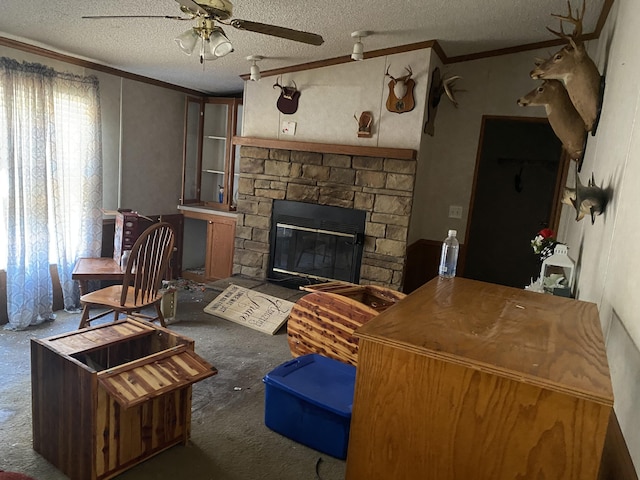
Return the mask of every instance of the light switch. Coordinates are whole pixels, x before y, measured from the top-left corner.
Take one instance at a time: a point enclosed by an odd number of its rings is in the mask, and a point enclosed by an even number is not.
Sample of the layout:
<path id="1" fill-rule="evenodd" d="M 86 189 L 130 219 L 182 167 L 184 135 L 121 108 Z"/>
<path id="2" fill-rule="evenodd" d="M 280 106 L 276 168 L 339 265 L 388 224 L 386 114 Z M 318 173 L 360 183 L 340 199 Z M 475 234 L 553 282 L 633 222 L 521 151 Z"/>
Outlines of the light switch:
<path id="1" fill-rule="evenodd" d="M 454 218 L 461 219 L 462 217 L 463 207 L 461 206 L 450 205 L 449 208 L 449 218 Z"/>

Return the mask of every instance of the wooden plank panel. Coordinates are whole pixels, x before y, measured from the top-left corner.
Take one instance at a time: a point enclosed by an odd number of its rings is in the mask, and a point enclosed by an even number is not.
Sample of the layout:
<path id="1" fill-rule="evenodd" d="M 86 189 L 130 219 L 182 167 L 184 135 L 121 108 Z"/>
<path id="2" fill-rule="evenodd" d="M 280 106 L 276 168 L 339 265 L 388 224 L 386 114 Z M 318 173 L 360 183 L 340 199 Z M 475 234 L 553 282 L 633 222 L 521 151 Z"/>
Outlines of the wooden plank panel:
<path id="1" fill-rule="evenodd" d="M 357 335 L 361 338 L 377 339 L 388 344 L 472 368 L 493 372 L 506 377 L 592 400 L 611 406 L 613 402 L 612 389 L 597 308 L 595 304 L 456 277 L 452 279 L 435 279 L 423 286 L 358 330 Z"/>
<path id="2" fill-rule="evenodd" d="M 183 345 L 144 358 L 97 374 L 99 381 L 110 394 L 115 399 L 125 408 L 129 408 L 156 397 L 213 375 L 218 372 L 209 364 Z"/>
<path id="3" fill-rule="evenodd" d="M 85 480 L 95 478 L 93 471 L 94 431 L 93 417 L 95 410 L 94 398 L 91 393 L 94 380 L 89 372 L 79 368 L 49 348 L 46 341 L 33 339 L 31 343 L 32 416 L 33 446 L 37 452 L 72 479 L 76 480 L 80 479 Z"/>
<path id="4" fill-rule="evenodd" d="M 417 154 L 416 150 L 395 148 L 331 144 L 308 142 L 289 141 L 284 140 L 234 136 L 232 140 L 234 145 L 240 145 L 287 150 L 339 154 L 361 156 L 380 157 L 405 160 L 415 160 Z"/>
<path id="5" fill-rule="evenodd" d="M 558 480 L 587 480 L 597 478 L 598 468 L 611 408 L 596 402 L 547 390 L 481 371 L 374 342 L 364 340 L 361 345 L 350 437 L 346 479 L 353 480 L 423 479 L 428 480 L 506 480 L 544 478 Z"/>
<path id="6" fill-rule="evenodd" d="M 64 354 L 69 355 L 85 351 L 89 351 L 115 343 L 124 341 L 149 334 L 154 331 L 153 327 L 148 326 L 137 322 L 134 323 L 125 319 L 113 324 L 100 325 L 83 330 L 70 332 L 57 336 L 48 338 L 47 342 L 59 352 Z"/>
<path id="7" fill-rule="evenodd" d="M 104 388 L 98 387 L 97 396 L 96 440 L 95 465 L 96 476 L 101 476 L 107 471 L 109 463 L 109 446 L 110 444 L 108 440 L 110 431 L 108 422 L 110 413 L 109 406 L 109 400 L 107 392 Z"/>

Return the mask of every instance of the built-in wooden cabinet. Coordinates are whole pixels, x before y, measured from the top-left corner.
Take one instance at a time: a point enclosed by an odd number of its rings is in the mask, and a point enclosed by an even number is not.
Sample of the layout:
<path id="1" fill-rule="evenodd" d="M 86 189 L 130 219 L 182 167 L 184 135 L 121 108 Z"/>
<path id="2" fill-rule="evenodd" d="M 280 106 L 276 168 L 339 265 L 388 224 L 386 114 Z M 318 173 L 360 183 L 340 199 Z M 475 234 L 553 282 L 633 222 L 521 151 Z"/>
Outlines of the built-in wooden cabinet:
<path id="1" fill-rule="evenodd" d="M 233 212 L 236 208 L 238 187 L 239 159 L 238 148 L 232 144 L 232 137 L 241 133 L 242 98 L 208 98 L 186 97 L 182 191 L 179 208 L 185 217 L 183 238 L 182 277 L 191 280 L 201 282 L 226 278 L 232 275 L 236 218 Z"/>
<path id="2" fill-rule="evenodd" d="M 184 236 L 182 266 L 182 278 L 200 282 L 216 280 L 232 276 L 236 221 L 236 213 L 217 211 L 203 207 L 179 206 L 184 216 Z"/>
<path id="3" fill-rule="evenodd" d="M 218 210 L 235 210 L 238 181 L 237 169 L 239 158 L 231 140 L 239 131 L 242 112 L 242 100 L 238 98 L 205 98 L 187 97 L 186 102 L 183 159 L 182 192 L 180 204 L 185 205 L 199 205 Z"/>

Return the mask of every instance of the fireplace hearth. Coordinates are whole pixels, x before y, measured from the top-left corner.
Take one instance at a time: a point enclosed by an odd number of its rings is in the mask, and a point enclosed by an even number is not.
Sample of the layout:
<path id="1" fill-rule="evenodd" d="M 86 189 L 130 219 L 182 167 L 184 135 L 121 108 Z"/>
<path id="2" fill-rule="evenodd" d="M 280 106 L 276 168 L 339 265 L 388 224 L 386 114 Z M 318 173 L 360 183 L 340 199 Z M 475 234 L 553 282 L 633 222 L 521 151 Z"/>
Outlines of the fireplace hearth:
<path id="1" fill-rule="evenodd" d="M 296 142 L 256 139 L 241 139 L 238 191 L 236 238 L 234 253 L 234 273 L 255 278 L 297 282 L 295 286 L 315 280 L 336 279 L 362 284 L 380 285 L 401 290 L 404 271 L 409 222 L 411 213 L 416 170 L 415 151 L 397 149 L 346 147 L 323 144 L 313 144 L 314 151 L 295 150 Z M 280 202 L 300 203 L 308 212 L 278 212 Z M 358 213 L 358 221 L 346 220 L 337 213 L 343 210 Z M 328 215 L 320 212 L 326 208 L 330 209 Z M 334 150 L 343 150 L 350 153 L 340 154 Z M 358 228 L 343 225 L 357 223 Z M 311 144 L 300 143 L 306 150 Z M 245 142 L 255 142 L 256 146 L 250 146 Z"/>
<path id="2" fill-rule="evenodd" d="M 270 241 L 269 267 L 266 279 L 296 287 L 303 284 L 316 283 L 331 280 L 341 280 L 357 284 L 360 279 L 360 271 L 364 240 L 366 212 L 360 210 L 282 200 L 274 200 L 273 207 Z"/>

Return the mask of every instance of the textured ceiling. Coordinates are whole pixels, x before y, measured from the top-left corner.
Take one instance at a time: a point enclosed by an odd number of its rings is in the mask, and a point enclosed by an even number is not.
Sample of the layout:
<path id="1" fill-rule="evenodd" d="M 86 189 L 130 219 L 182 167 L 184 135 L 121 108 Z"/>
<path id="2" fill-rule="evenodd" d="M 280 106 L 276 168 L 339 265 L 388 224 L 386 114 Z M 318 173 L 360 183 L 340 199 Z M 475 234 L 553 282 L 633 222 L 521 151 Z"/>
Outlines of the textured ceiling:
<path id="1" fill-rule="evenodd" d="M 193 22 L 156 18 L 82 19 L 87 15 L 180 15 L 179 5 L 173 0 L 102 0 L 1 0 L 0 36 L 35 45 L 125 71 L 201 91 L 222 94 L 242 91 L 243 82 L 238 75 L 248 73 L 250 64 L 245 57 L 260 54 L 266 58 L 258 64 L 263 71 L 351 54 L 352 43 L 351 32 L 357 30 L 373 31 L 372 35 L 363 40 L 365 51 L 398 46 L 436 39 L 448 57 L 487 51 L 554 39 L 545 27 L 558 28 L 558 21 L 550 17 L 550 13 L 566 14 L 567 6 L 564 0 L 324 0 L 235 0 L 233 18 L 271 24 L 321 34 L 326 42 L 321 46 L 311 46 L 260 34 L 223 27 L 236 51 L 222 58 L 201 66 L 197 56 L 186 56 L 178 48 L 173 39 L 191 26 Z M 594 30 L 605 0 L 589 0 L 584 20 L 584 34 Z"/>

